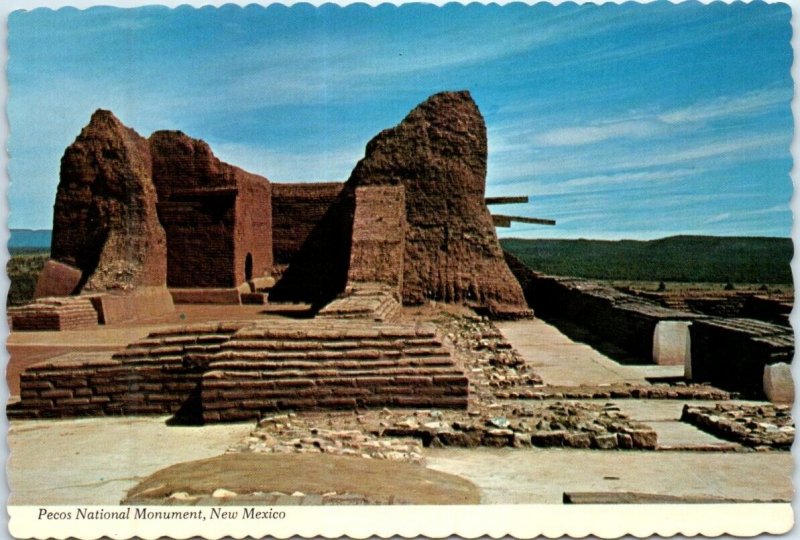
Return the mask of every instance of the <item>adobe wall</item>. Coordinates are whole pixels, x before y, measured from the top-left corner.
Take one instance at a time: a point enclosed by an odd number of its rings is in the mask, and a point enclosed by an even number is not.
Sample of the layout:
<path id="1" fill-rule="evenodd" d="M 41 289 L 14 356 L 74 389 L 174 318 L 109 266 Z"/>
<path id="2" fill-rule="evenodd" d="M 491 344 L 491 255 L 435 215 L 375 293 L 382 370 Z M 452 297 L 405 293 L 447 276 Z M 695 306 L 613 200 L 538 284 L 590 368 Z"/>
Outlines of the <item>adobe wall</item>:
<path id="1" fill-rule="evenodd" d="M 250 279 L 267 275 L 271 275 L 273 264 L 271 187 L 266 181 L 260 180 L 249 175 L 237 177 L 238 194 L 235 211 L 234 258 L 235 265 L 234 270 L 236 283 L 242 283 L 246 282 L 246 261 L 248 254 L 251 256 L 252 266 Z"/>
<path id="2" fill-rule="evenodd" d="M 567 320 L 586 328 L 604 341 L 616 345 L 635 357 L 648 362 L 652 359 L 654 334 L 657 324 L 662 321 L 693 321 L 705 316 L 667 308 L 594 282 L 579 279 L 548 276 L 533 272 L 511 255 L 506 253 L 509 265 L 524 287 L 525 294 L 538 317 L 548 321 Z"/>
<path id="3" fill-rule="evenodd" d="M 272 215 L 272 235 L 274 262 L 277 265 L 288 265 L 294 256 L 300 249 L 340 195 L 344 187 L 344 183 L 306 183 L 290 184 L 272 183 L 271 207 Z"/>
<path id="4" fill-rule="evenodd" d="M 276 272 L 281 275 L 270 292 L 270 301 L 306 302 L 315 307 L 321 307 L 328 303 L 346 288 L 350 260 L 353 220 L 355 209 L 354 189 L 342 189 L 340 184 L 318 184 L 314 186 L 297 184 L 294 188 L 280 187 L 273 191 L 273 236 Z M 283 266 L 287 260 L 291 262 L 288 266 Z M 291 232 L 293 226 L 296 230 Z"/>
<path id="5" fill-rule="evenodd" d="M 742 393 L 744 397 L 763 399 L 763 378 L 765 366 L 778 363 L 791 364 L 794 353 L 794 338 L 791 328 L 752 319 L 734 318 L 729 319 L 715 318 L 695 321 L 690 328 L 692 361 L 691 365 L 692 379 L 699 382 L 708 382 L 725 389 Z"/>
<path id="6" fill-rule="evenodd" d="M 296 321 L 256 323 L 242 321 L 191 325 L 156 331 L 116 353 L 70 353 L 27 368 L 20 378 L 20 401 L 7 407 L 9 418 L 44 418 L 109 415 L 176 414 L 189 422 L 215 422 L 258 419 L 265 411 L 378 407 L 388 406 L 466 409 L 469 392 L 468 381 L 433 324 L 380 325 L 361 321 Z"/>
<path id="7" fill-rule="evenodd" d="M 745 291 L 703 291 L 687 290 L 683 291 L 653 292 L 649 291 L 632 291 L 637 295 L 648 298 L 668 307 L 674 307 L 713 316 L 733 318 L 752 318 L 786 326 L 790 326 L 789 319 L 793 305 L 793 298 L 792 294 Z"/>
<path id="8" fill-rule="evenodd" d="M 235 195 L 229 194 L 212 198 L 206 197 L 195 200 L 159 202 L 158 206 L 159 214 L 167 235 L 167 285 L 172 288 L 217 287 L 233 287 L 237 286 L 235 271 L 233 234 L 235 227 Z"/>
<path id="9" fill-rule="evenodd" d="M 355 193 L 355 213 L 353 225 L 351 253 L 348 274 L 348 283 L 367 282 L 380 283 L 390 286 L 398 299 L 402 297 L 405 247 L 404 242 L 406 229 L 404 188 L 400 186 L 358 187 Z"/>
<path id="10" fill-rule="evenodd" d="M 157 131 L 149 138 L 154 183 L 159 195 L 159 216 L 167 234 L 168 246 L 167 285 L 176 288 L 207 287 L 235 287 L 245 281 L 245 259 L 248 252 L 253 256 L 253 276 L 261 276 L 272 267 L 270 186 L 268 180 L 220 161 L 204 141 L 193 139 L 178 131 Z"/>

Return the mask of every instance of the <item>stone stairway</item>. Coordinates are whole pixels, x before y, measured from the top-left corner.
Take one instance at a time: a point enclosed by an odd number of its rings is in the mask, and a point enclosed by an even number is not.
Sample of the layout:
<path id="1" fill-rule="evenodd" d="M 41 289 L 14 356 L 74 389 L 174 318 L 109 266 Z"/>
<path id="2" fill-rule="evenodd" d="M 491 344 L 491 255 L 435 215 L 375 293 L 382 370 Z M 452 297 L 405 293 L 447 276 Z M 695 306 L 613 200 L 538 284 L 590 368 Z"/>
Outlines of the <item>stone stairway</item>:
<path id="1" fill-rule="evenodd" d="M 355 320 L 327 320 L 285 321 L 241 321 L 180 326 L 158 331 L 114 354 L 100 357 L 75 352 L 28 368 L 21 376 L 21 400 L 8 409 L 9 418 L 25 418 L 149 414 L 175 414 L 189 422 L 213 422 L 258 419 L 265 411 L 389 407 L 467 408 L 468 380 L 433 325 L 416 323 L 391 325 Z"/>
<path id="2" fill-rule="evenodd" d="M 445 347 L 434 326 L 427 324 L 393 325 L 367 325 L 354 321 L 302 321 L 289 326 L 259 325 L 240 330 L 222 346 L 222 350 L 208 359 L 208 370 L 203 377 L 201 402 L 203 420 L 207 422 L 258 418 L 263 411 L 294 409 L 346 409 L 391 406 L 414 407 L 465 408 L 467 404 L 467 379 L 453 361 L 449 348 Z"/>
<path id="3" fill-rule="evenodd" d="M 378 322 L 388 322 L 396 320 L 400 315 L 401 305 L 395 297 L 394 291 L 390 287 L 379 284 L 364 284 L 360 283 L 350 286 L 344 295 L 328 304 L 319 311 L 317 317 L 323 319 L 366 319 Z"/>

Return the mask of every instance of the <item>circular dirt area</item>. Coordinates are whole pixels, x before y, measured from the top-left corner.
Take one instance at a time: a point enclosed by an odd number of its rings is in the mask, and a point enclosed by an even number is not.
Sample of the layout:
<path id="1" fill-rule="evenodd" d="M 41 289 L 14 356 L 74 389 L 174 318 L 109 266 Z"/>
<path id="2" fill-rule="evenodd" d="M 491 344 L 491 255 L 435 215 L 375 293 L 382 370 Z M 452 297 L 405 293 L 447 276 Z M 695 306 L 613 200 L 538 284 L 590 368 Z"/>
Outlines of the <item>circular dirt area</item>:
<path id="1" fill-rule="evenodd" d="M 223 455 L 208 459 L 177 464 L 158 471 L 145 479 L 129 491 L 123 503 L 128 504 L 235 504 L 252 504 L 254 498 L 278 504 L 294 495 L 296 504 L 341 504 L 347 500 L 360 504 L 478 504 L 480 500 L 478 486 L 463 478 L 409 463 L 320 454 L 236 454 Z"/>

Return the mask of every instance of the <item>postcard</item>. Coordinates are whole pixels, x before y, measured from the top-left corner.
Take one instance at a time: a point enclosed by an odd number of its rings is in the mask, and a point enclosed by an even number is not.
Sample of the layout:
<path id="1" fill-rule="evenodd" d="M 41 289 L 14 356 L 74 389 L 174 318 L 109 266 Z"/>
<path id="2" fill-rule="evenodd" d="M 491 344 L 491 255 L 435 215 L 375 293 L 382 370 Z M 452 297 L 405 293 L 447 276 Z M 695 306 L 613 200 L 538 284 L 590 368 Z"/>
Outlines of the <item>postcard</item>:
<path id="1" fill-rule="evenodd" d="M 468 4 L 235 4 L 41 1 L 7 8 L 7 123 L 8 127 L 7 468 L 9 533 L 14 538 L 385 537 L 737 535 L 786 534 L 793 526 L 793 384 L 792 169 L 792 6 L 782 3 Z"/>

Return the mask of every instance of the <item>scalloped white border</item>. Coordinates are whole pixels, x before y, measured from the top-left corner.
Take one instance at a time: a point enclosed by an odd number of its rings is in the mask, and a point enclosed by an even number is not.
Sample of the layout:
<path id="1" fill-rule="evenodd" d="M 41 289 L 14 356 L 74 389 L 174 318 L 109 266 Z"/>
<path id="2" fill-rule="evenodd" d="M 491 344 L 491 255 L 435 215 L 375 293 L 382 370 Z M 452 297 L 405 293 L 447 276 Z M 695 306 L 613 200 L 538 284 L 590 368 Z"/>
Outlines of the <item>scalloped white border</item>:
<path id="1" fill-rule="evenodd" d="M 677 534 L 715 536 L 727 533 L 739 536 L 755 536 L 762 533 L 784 534 L 794 526 L 791 504 L 767 504 L 566 505 L 405 506 L 279 507 L 287 514 L 283 520 L 170 520 L 148 521 L 138 520 L 46 521 L 37 519 L 40 507 L 12 506 L 8 508 L 10 517 L 9 530 L 14 537 L 58 538 L 77 537 L 91 539 L 107 536 L 114 538 L 137 537 L 151 539 L 162 537 L 185 538 L 196 535 L 211 539 L 229 536 L 236 538 L 271 536 L 277 538 L 288 538 L 294 536 L 331 538 L 345 536 L 358 539 L 378 536 L 382 538 L 401 536 L 407 538 L 423 535 L 429 538 L 442 538 L 456 535 L 462 538 L 475 538 L 481 536 L 525 538 L 540 536 L 554 538 L 564 535 L 581 538 L 591 535 L 602 538 L 614 538 L 627 534 L 641 538 L 653 535 L 672 536 Z M 155 511 L 196 510 L 203 507 L 170 507 L 147 507 Z M 76 506 L 51 508 L 76 514 Z M 81 508 L 120 511 L 119 506 Z M 224 507 L 225 511 L 239 510 L 241 515 L 242 507 Z M 211 507 L 202 509 L 207 517 Z"/>
<path id="2" fill-rule="evenodd" d="M 788 534 L 793 539 L 794 514 L 798 501 L 796 497 L 792 504 L 545 505 L 418 506 L 360 507 L 280 507 L 288 514 L 284 520 L 263 522 L 253 521 L 42 521 L 37 519 L 39 506 L 7 506 L 8 530 L 0 530 L 2 538 L 132 538 L 235 538 L 271 536 L 277 538 L 345 537 L 355 538 L 380 537 L 475 538 L 480 536 L 526 538 L 537 536 L 582 538 L 586 537 L 613 538 L 629 535 L 639 538 L 654 536 L 697 536 L 717 537 L 724 535 L 747 537 Z M 10 12 L 21 9 L 73 7 L 86 8 L 94 6 L 137 7 L 156 4 L 172 7 L 183 5 L 196 6 L 294 4 L 305 3 L 317 6 L 329 3 L 344 5 L 359 3 L 370 5 L 410 3 L 405 0 L 388 2 L 372 0 L 354 1 L 297 0 L 273 1 L 223 0 L 0 0 L 0 101 L 3 105 L 0 123 L 0 215 L 5 218 L 8 211 L 6 194 L 8 157 L 7 150 L 8 125 L 5 111 L 8 95 L 6 72 L 7 60 L 7 20 Z M 800 46 L 800 0 L 766 0 L 765 3 L 786 3 L 792 8 L 792 44 L 796 60 Z M 795 92 L 792 108 L 796 126 L 800 124 L 800 106 L 798 102 L 798 63 L 795 59 L 792 68 Z M 9 235 L 4 219 L 0 231 L 0 261 L 4 269 L 8 254 L 4 247 Z M 626 0 L 567 0 L 571 3 L 620 4 Z M 4 272 L 0 277 L 0 302 L 4 302 L 9 285 Z M 796 252 L 800 255 L 799 233 L 796 223 L 791 230 Z M 794 328 L 800 328 L 800 309 L 794 309 L 791 319 Z M 799 255 L 792 260 L 793 276 L 800 276 L 800 259 Z M 7 402 L 9 394 L 5 384 L 0 384 L 0 400 Z M 800 199 L 795 195 L 791 201 L 794 215 L 800 211 Z M 794 362 L 793 377 L 800 382 L 800 362 Z M 505 5 L 514 1 L 498 0 L 494 2 L 458 2 Z M 792 144 L 792 157 L 797 157 L 799 144 L 796 136 Z M 0 323 L 0 332 L 5 339 L 8 332 L 4 317 Z M 4 498 L 8 499 L 7 477 L 1 486 Z M 119 510 L 119 506 L 107 507 L 90 506 L 95 510 Z M 794 186 L 798 184 L 797 170 L 794 166 L 791 174 Z M 438 5 L 450 3 L 442 0 L 431 0 L 423 3 Z M 800 419 L 800 403 L 796 403 L 793 415 Z M 3 447 L 3 457 L 8 460 L 7 442 Z M 794 485 L 798 485 L 799 471 L 795 468 Z M 3 428 L 8 429 L 8 421 L 2 415 Z M 0 348 L 3 360 L 7 361 L 7 352 Z M 553 4 L 562 4 L 565 0 L 548 0 Z M 707 5 L 716 0 L 698 0 Z M 795 307 L 800 292 L 796 286 Z M 66 510 L 78 507 L 59 507 Z"/>

